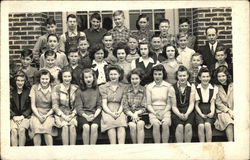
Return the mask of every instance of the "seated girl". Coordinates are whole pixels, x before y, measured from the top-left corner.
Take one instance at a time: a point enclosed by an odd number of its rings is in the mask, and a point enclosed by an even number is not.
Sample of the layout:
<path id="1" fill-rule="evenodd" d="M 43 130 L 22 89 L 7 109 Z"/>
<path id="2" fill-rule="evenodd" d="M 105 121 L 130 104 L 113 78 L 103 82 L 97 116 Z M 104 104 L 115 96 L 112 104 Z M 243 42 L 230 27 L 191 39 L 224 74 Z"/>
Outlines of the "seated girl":
<path id="1" fill-rule="evenodd" d="M 75 100 L 76 92 L 78 88 L 78 86 L 74 84 L 71 84 L 72 78 L 72 68 L 68 67 L 65 67 L 64 69 L 59 72 L 58 78 L 60 82 L 60 83 L 53 88 L 52 95 L 52 106 L 55 112 L 55 122 L 58 128 L 62 128 L 62 139 L 63 145 L 75 145 L 76 143 L 76 130 L 77 122 L 76 117 Z"/>
<path id="2" fill-rule="evenodd" d="M 53 114 L 52 103 L 52 88 L 51 83 L 53 83 L 54 79 L 53 77 L 48 70 L 44 69 L 41 69 L 38 74 L 38 78 L 39 82 L 37 84 L 33 85 L 30 92 L 31 102 L 31 108 L 33 112 L 33 113 L 30 120 L 30 133 L 29 131 L 30 137 L 33 138 L 34 146 L 41 145 L 41 135 L 44 135 L 45 143 L 48 145 L 53 145 L 53 141 L 52 136 L 56 136 L 57 135 L 57 131 L 55 127 L 55 123 Z"/>
<path id="3" fill-rule="evenodd" d="M 156 143 L 160 143 L 161 141 L 161 134 L 162 136 L 162 141 L 163 143 L 167 143 L 169 139 L 169 128 L 171 125 L 171 107 L 175 102 L 175 96 L 172 91 L 170 93 L 171 86 L 172 85 L 167 82 L 163 80 L 167 78 L 167 74 L 163 66 L 163 65 L 160 64 L 153 67 L 151 72 L 151 76 L 154 80 L 153 82 L 149 84 L 146 88 L 147 108 L 150 113 L 149 114 L 149 118 L 150 122 L 153 126 L 153 134 L 154 142 Z M 160 131 L 160 130 L 160 126 L 162 126 L 162 135 Z"/>
<path id="4" fill-rule="evenodd" d="M 129 73 L 128 77 L 128 81 L 131 83 L 125 91 L 123 97 L 122 102 L 122 106 L 123 104 L 125 114 L 128 116 L 128 124 L 130 128 L 130 132 L 131 138 L 133 143 L 143 143 L 144 141 L 144 132 L 145 120 L 144 122 L 145 117 L 141 115 L 146 111 L 146 93 L 145 88 L 140 85 L 141 80 L 143 76 L 143 72 L 142 70 L 138 68 L 139 69 L 134 69 Z"/>
<path id="5" fill-rule="evenodd" d="M 14 79 L 15 84 L 13 84 L 14 89 L 13 92 L 12 96 L 10 100 L 10 126 L 11 132 L 10 130 L 11 138 L 11 145 L 14 146 L 24 146 L 26 141 L 26 132 L 29 127 L 29 120 L 31 113 L 31 104 L 29 96 L 30 89 L 28 79 L 24 71 L 20 70 L 15 74 Z"/>
<path id="6" fill-rule="evenodd" d="M 80 85 L 78 90 L 76 94 L 76 99 L 75 104 L 78 116 L 78 126 L 79 130 L 83 130 L 82 135 L 83 143 L 87 145 L 88 144 L 96 144 L 98 135 L 98 128 L 100 125 L 101 114 L 100 116 L 101 108 L 102 104 L 101 103 L 101 98 L 100 94 L 99 89 L 96 82 L 96 76 L 93 70 L 88 68 L 84 70 L 83 70 L 80 77 Z"/>
<path id="7" fill-rule="evenodd" d="M 122 100 L 123 93 L 125 89 L 126 88 L 124 84 L 120 83 L 120 82 L 123 78 L 123 72 L 122 68 L 117 65 L 110 65 L 107 70 L 108 77 L 108 82 L 105 84 L 100 86 L 100 91 L 102 98 L 102 106 L 103 108 L 101 122 L 101 132 L 103 132 L 107 131 L 110 143 L 112 144 L 116 144 L 116 138 L 118 138 L 118 144 L 124 144 L 125 142 L 125 137 L 126 135 L 125 128 L 127 125 L 127 121 L 126 116 L 123 111 L 123 107 L 121 102 Z"/>
<path id="8" fill-rule="evenodd" d="M 214 125 L 216 129 L 221 131 L 225 131 L 228 141 L 233 141 L 234 137 L 234 118 L 233 91 L 233 83 L 227 67 L 225 66 L 220 66 L 215 70 L 215 74 L 214 74 L 217 86 L 218 86 L 218 92 L 216 100 L 216 108 L 217 118 Z"/>
<path id="9" fill-rule="evenodd" d="M 176 97 L 176 101 L 175 105 L 172 105 L 172 112 L 173 110 L 172 119 L 175 130 L 175 134 L 176 140 L 178 142 L 191 142 L 192 138 L 192 126 L 194 125 L 194 121 L 195 115 L 193 111 L 194 110 L 195 94 L 195 86 L 193 85 L 191 86 L 188 81 L 189 77 L 189 73 L 186 67 L 181 65 L 178 70 L 176 74 L 177 74 L 177 83 L 173 85 L 173 89 L 175 97 Z"/>

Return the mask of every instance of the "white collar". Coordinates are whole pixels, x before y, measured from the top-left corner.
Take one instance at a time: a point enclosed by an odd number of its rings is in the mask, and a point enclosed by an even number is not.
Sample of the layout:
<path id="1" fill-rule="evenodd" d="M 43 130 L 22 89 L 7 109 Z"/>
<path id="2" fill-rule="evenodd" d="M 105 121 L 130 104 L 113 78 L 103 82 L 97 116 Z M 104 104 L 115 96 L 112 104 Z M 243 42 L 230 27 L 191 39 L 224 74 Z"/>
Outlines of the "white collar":
<path id="1" fill-rule="evenodd" d="M 45 89 L 42 88 L 40 83 L 39 85 L 38 83 L 38 90 L 45 91 L 47 94 L 48 91 L 51 92 L 51 86 L 49 84 L 49 87 Z"/>
<path id="2" fill-rule="evenodd" d="M 96 64 L 108 65 L 108 64 L 104 59 L 101 63 L 97 63 L 94 59 L 92 63 L 94 66 L 94 64 L 98 65 Z"/>
<path id="3" fill-rule="evenodd" d="M 214 87 L 209 83 L 208 87 L 206 88 L 209 89 L 214 89 Z M 197 88 L 202 88 L 203 90 L 203 88 L 200 83 L 199 85 L 198 83 Z"/>
<path id="4" fill-rule="evenodd" d="M 167 82 L 163 80 L 161 84 L 157 86 L 166 86 L 167 87 L 171 85 Z M 157 85 L 154 80 L 152 83 L 153 88 L 154 87 Z"/>
<path id="5" fill-rule="evenodd" d="M 73 35 L 71 34 L 77 35 L 77 29 L 73 30 L 75 31 L 70 31 L 68 30 L 69 35 Z"/>
<path id="6" fill-rule="evenodd" d="M 225 62 L 222 64 L 220 66 L 218 62 L 215 63 L 215 68 L 219 68 L 218 67 L 223 65 L 227 67 L 228 69 L 228 65 L 227 62 Z"/>
<path id="7" fill-rule="evenodd" d="M 148 60 L 150 63 L 154 63 L 154 60 L 150 57 L 149 56 Z M 144 60 L 141 56 L 139 59 L 139 62 L 144 62 Z"/>
<path id="8" fill-rule="evenodd" d="M 191 85 L 188 81 L 187 83 L 187 86 L 190 87 L 191 87 Z M 178 80 L 177 85 L 178 88 L 180 85 Z"/>

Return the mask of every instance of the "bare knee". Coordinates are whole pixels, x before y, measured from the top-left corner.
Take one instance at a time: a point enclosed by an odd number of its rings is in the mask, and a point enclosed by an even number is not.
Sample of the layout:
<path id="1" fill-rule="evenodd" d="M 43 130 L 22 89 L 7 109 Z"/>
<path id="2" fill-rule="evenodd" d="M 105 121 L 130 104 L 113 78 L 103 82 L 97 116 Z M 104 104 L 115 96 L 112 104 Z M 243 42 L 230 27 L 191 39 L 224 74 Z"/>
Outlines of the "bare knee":
<path id="1" fill-rule="evenodd" d="M 11 129 L 11 135 L 13 136 L 17 136 L 17 134 L 18 134 L 16 129 Z"/>
<path id="2" fill-rule="evenodd" d="M 188 123 L 188 124 L 185 125 L 185 131 L 189 131 L 188 132 L 192 130 L 192 125 Z"/>
<path id="3" fill-rule="evenodd" d="M 160 126 L 160 124 L 158 123 L 153 123 L 153 128 L 159 128 Z"/>
<path id="4" fill-rule="evenodd" d="M 19 128 L 19 132 L 18 130 L 19 135 L 25 135 L 25 128 Z"/>
<path id="5" fill-rule="evenodd" d="M 94 124 L 91 125 L 91 129 L 92 131 L 96 131 L 98 129 L 98 125 L 94 123 Z"/>
<path id="6" fill-rule="evenodd" d="M 163 129 L 164 128 L 165 129 L 169 128 L 169 124 L 165 122 L 162 124 Z M 183 130 L 183 125 L 182 128 Z"/>
<path id="7" fill-rule="evenodd" d="M 204 124 L 200 123 L 198 126 L 198 129 L 203 130 L 204 130 Z"/>
<path id="8" fill-rule="evenodd" d="M 85 131 L 89 131 L 90 127 L 88 124 L 84 124 L 83 127 L 84 132 Z"/>
<path id="9" fill-rule="evenodd" d="M 128 124 L 130 128 L 130 130 L 136 130 L 136 124 L 133 122 L 129 122 L 129 124 Z"/>
<path id="10" fill-rule="evenodd" d="M 143 130 L 145 125 L 145 122 L 141 120 L 139 122 L 138 120 L 137 126 L 138 130 Z"/>
<path id="11" fill-rule="evenodd" d="M 211 129 L 211 124 L 206 122 L 205 125 L 205 129 L 208 130 L 206 129 Z"/>

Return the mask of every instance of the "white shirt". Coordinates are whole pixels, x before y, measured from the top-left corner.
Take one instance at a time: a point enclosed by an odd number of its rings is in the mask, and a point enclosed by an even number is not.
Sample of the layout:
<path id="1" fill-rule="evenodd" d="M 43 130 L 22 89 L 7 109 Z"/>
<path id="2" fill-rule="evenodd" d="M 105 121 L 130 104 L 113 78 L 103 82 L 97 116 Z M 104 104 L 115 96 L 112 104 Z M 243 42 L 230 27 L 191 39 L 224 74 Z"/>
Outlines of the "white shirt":
<path id="1" fill-rule="evenodd" d="M 104 83 L 106 83 L 106 78 L 105 73 L 104 66 L 108 64 L 107 63 L 106 61 L 102 61 L 101 63 L 97 63 L 94 59 L 92 63 L 94 65 L 95 64 L 97 65 L 93 68 L 91 68 L 95 71 L 99 70 L 98 71 L 98 75 L 97 82 L 98 85 Z"/>
<path id="2" fill-rule="evenodd" d="M 211 44 L 209 43 L 210 50 L 212 51 L 212 47 L 213 45 L 213 49 L 214 53 L 215 53 L 218 42 L 217 41 L 213 44 Z"/>
<path id="3" fill-rule="evenodd" d="M 147 67 L 149 63 L 154 63 L 154 60 L 150 57 L 146 60 L 141 57 L 139 58 L 139 62 L 143 62 L 145 67 Z M 131 69 L 135 69 L 136 67 L 136 59 L 132 61 L 131 64 Z M 157 60 L 156 64 L 160 63 L 158 61 Z"/>
<path id="4" fill-rule="evenodd" d="M 184 49 L 178 48 L 179 56 L 176 58 L 178 62 L 182 64 L 188 69 L 189 69 L 191 64 L 190 65 L 191 61 L 191 59 L 192 55 L 196 52 L 194 50 L 187 47 Z"/>
<path id="5" fill-rule="evenodd" d="M 206 89 L 203 88 L 201 84 L 197 84 L 199 85 L 196 87 L 201 89 L 201 93 L 203 101 L 203 103 L 208 103 L 209 99 L 209 89 L 214 89 L 213 95 L 211 99 L 212 101 L 212 99 L 216 99 L 216 96 L 218 92 L 218 87 L 216 86 L 213 87 L 210 83 Z M 198 93 L 196 89 L 195 99 L 196 101 L 200 100 L 199 94 Z"/>

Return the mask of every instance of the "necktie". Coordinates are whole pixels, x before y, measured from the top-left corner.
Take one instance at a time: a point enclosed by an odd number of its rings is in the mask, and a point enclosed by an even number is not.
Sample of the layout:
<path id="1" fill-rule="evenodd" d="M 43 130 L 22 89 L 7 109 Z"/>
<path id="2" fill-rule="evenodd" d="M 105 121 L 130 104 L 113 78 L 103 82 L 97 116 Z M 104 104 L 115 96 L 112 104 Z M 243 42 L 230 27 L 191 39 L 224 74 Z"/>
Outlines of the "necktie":
<path id="1" fill-rule="evenodd" d="M 213 56 L 214 54 L 214 48 L 212 44 L 211 48 L 211 52 Z"/>

